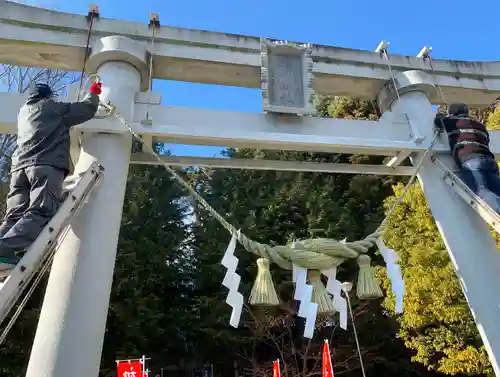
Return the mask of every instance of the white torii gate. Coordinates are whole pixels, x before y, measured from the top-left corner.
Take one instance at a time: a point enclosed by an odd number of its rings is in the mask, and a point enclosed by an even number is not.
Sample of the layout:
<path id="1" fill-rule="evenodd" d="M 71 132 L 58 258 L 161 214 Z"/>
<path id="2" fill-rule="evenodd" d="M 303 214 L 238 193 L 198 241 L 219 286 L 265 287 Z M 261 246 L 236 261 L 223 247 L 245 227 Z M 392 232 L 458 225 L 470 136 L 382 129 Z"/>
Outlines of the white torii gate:
<path id="1" fill-rule="evenodd" d="M 397 166 L 407 155 L 418 161 L 432 138 L 434 112 L 430 103 L 439 104 L 442 97 L 435 95 L 437 85 L 448 102 L 461 101 L 473 107 L 484 107 L 500 95 L 500 62 L 485 63 L 433 60 L 431 65 L 422 58 L 390 55 L 390 64 L 395 74 L 393 81 L 386 59 L 379 53 L 313 45 L 298 50 L 288 45 L 278 46 L 258 38 L 178 28 L 162 27 L 156 34 L 154 48 L 149 44 L 151 33 L 146 24 L 100 18 L 95 23 L 91 40 L 92 53 L 87 66 L 89 72 L 98 72 L 104 83 L 103 100 L 112 102 L 139 133 L 149 140 L 191 144 L 339 153 L 358 153 L 396 156 L 388 166 L 301 163 L 277 161 L 239 161 L 193 157 L 164 157 L 172 165 L 202 165 L 220 167 L 408 175 L 414 168 Z M 94 157 L 106 168 L 106 174 L 90 200 L 72 224 L 71 229 L 54 261 L 26 377 L 86 377 L 98 375 L 129 163 L 155 164 L 154 158 L 145 153 L 130 154 L 131 136 L 117 119 L 92 120 L 78 128 L 84 139 L 76 170 L 85 170 Z M 420 169 L 419 177 L 433 214 L 450 255 L 496 374 L 500 377 L 500 283 L 500 254 L 484 221 L 442 181 L 442 171 L 427 158 Z M 297 83 L 284 93 L 293 97 L 293 112 L 308 112 L 308 89 L 324 94 L 376 97 L 383 114 L 379 122 L 312 118 L 307 116 L 244 113 L 159 106 L 158 95 L 139 93 L 147 88 L 149 52 L 154 57 L 154 78 L 257 88 L 263 86 L 263 101 L 270 111 L 275 105 L 284 113 L 289 105 L 281 104 L 273 77 L 278 76 L 283 61 L 289 68 L 288 84 Z M 51 11 L 3 1 L 0 5 L 0 63 L 81 71 L 88 27 L 84 16 Z M 24 100 L 23 95 L 0 93 L 0 132 L 15 133 L 16 113 Z M 492 150 L 500 158 L 500 132 L 491 132 Z M 447 141 L 443 137 L 433 146 L 433 152 L 448 152 Z M 153 118 L 153 125 L 141 124 L 148 109 Z"/>

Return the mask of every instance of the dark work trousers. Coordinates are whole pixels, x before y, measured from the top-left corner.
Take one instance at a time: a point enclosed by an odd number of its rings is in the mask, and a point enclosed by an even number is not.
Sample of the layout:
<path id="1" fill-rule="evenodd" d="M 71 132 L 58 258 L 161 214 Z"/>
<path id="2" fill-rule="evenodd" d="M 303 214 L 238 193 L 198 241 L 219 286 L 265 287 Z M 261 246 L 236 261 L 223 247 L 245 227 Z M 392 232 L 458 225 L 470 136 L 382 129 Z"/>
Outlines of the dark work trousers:
<path id="1" fill-rule="evenodd" d="M 477 156 L 469 159 L 462 163 L 460 170 L 460 174 L 463 181 L 480 197 L 496 212 L 500 214 L 500 184 L 499 169 L 496 161 L 492 158 L 488 156 Z"/>
<path id="2" fill-rule="evenodd" d="M 56 212 L 59 206 L 62 193 L 62 186 L 65 175 L 65 171 L 46 165 L 32 166 L 12 172 L 9 193 L 7 197 L 7 207 L 4 221 L 0 227 L 0 257 L 2 261 L 12 259 L 15 263 L 23 256 L 27 249 L 35 240 Z"/>

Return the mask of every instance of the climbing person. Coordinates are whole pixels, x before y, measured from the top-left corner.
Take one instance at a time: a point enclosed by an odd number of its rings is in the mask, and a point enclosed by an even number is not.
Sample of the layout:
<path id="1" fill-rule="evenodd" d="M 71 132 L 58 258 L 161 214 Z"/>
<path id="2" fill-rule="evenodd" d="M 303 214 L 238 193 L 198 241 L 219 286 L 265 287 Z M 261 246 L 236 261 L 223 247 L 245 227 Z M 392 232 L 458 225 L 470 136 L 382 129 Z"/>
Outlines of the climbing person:
<path id="1" fill-rule="evenodd" d="M 489 150 L 489 134 L 485 125 L 469 116 L 469 110 L 467 105 L 462 103 L 455 103 L 450 105 L 447 114 L 438 111 L 435 117 L 435 127 L 440 132 L 446 131 L 452 155 L 460 170 L 459 176 L 471 190 L 484 200 L 487 205 L 493 210 L 500 214 L 500 184 L 499 169 L 493 153 Z"/>
<path id="2" fill-rule="evenodd" d="M 70 127 L 83 123 L 93 118 L 97 111 L 102 87 L 101 83 L 96 82 L 91 85 L 88 93 L 82 101 L 69 103 L 56 101 L 55 94 L 48 84 L 37 83 L 30 88 L 27 101 L 18 112 L 16 148 L 12 157 L 10 186 L 6 201 L 6 210 L 3 222 L 0 226 L 0 278 L 5 278 L 23 256 L 27 249 L 35 240 L 58 209 L 62 194 L 62 184 L 69 171 L 70 149 Z"/>

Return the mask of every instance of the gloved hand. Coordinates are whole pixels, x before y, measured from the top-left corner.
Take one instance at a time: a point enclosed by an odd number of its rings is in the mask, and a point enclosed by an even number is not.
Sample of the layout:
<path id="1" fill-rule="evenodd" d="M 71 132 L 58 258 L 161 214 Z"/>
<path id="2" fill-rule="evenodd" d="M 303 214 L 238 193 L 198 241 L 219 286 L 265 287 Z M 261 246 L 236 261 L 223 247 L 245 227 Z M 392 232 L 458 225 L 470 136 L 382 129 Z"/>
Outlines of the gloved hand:
<path id="1" fill-rule="evenodd" d="M 434 131 L 440 133 L 444 132 L 445 130 L 445 128 L 443 120 L 446 116 L 446 114 L 439 112 L 437 112 L 434 121 Z"/>
<path id="2" fill-rule="evenodd" d="M 89 92 L 94 93 L 92 94 L 100 95 L 102 91 L 102 83 L 100 82 L 93 82 L 90 87 L 89 90 Z"/>

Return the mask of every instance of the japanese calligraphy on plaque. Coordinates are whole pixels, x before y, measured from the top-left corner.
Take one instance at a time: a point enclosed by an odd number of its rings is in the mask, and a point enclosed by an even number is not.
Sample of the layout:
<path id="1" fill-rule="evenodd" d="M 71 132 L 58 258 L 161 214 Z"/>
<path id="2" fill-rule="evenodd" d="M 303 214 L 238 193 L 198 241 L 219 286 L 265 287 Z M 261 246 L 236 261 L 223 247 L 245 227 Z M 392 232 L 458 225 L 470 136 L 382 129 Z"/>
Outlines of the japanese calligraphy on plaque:
<path id="1" fill-rule="evenodd" d="M 272 113 L 281 113 L 301 115 L 313 115 L 314 111 L 313 98 L 314 100 L 314 93 L 312 89 L 312 71 L 313 63 L 311 57 L 311 45 L 301 45 L 290 42 L 275 42 L 263 39 L 261 41 L 261 85 L 264 111 Z"/>

